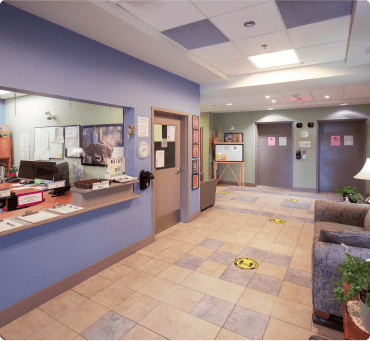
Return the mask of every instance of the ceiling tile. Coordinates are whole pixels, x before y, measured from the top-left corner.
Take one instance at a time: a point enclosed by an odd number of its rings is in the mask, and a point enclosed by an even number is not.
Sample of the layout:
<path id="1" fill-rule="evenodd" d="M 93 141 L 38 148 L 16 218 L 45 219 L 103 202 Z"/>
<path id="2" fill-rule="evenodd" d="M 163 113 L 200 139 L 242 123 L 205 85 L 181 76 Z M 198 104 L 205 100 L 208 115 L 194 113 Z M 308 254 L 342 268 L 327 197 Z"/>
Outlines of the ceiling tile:
<path id="1" fill-rule="evenodd" d="M 347 41 L 341 41 L 339 42 L 314 46 L 296 49 L 296 51 L 302 63 L 314 61 L 321 60 L 329 61 L 344 60 L 346 56 Z"/>
<path id="2" fill-rule="evenodd" d="M 268 2 L 250 7 L 226 14 L 221 15 L 210 19 L 231 41 L 243 39 L 274 32 L 284 30 L 285 28 L 278 12 L 273 2 Z M 244 23 L 249 21 L 254 21 L 256 24 L 252 27 L 245 27 Z"/>
<path id="3" fill-rule="evenodd" d="M 119 2 L 118 5 L 126 9 L 143 21 L 160 31 L 168 30 L 169 29 L 202 20 L 207 18 L 189 1 L 152 1 L 151 3 L 135 7 L 125 2 Z"/>
<path id="4" fill-rule="evenodd" d="M 209 18 L 223 14 L 231 12 L 244 8 L 256 5 L 264 2 L 271 1 L 269 0 L 251 1 L 247 1 L 192 1 L 197 8 L 204 14 Z"/>
<path id="5" fill-rule="evenodd" d="M 351 18 L 349 15 L 344 17 L 338 18 L 317 23 L 298 27 L 287 30 L 289 36 L 291 41 L 294 48 L 300 48 L 309 46 L 320 45 L 335 42 L 341 41 L 348 40 L 349 34 L 350 24 Z"/>
<path id="6" fill-rule="evenodd" d="M 364 84 L 366 85 L 354 85 L 346 86 L 344 90 L 343 97 L 344 98 L 353 98 L 370 97 L 370 85 L 368 84 Z"/>
<path id="7" fill-rule="evenodd" d="M 286 50 L 291 49 L 292 45 L 287 34 L 285 30 L 282 31 L 271 33 L 250 38 L 234 41 L 234 44 L 238 47 L 243 51 L 245 55 L 250 56 Z M 261 46 L 265 44 L 268 47 L 264 48 Z"/>
<path id="8" fill-rule="evenodd" d="M 309 90 L 294 89 L 294 90 L 287 92 L 280 93 L 280 94 L 283 98 L 282 104 L 283 103 L 295 102 L 299 102 L 299 98 L 301 98 L 302 102 L 307 101 L 313 101 L 313 99 L 312 95 Z"/>
<path id="9" fill-rule="evenodd" d="M 267 94 L 257 94 L 252 96 L 260 102 L 260 104 L 264 104 L 269 106 L 273 106 L 275 103 L 279 103 L 283 101 L 283 97 L 279 94 L 269 93 L 265 93 Z M 266 98 L 266 96 L 270 96 L 270 98 Z M 276 102 L 271 102 L 274 100 Z"/>
<path id="10" fill-rule="evenodd" d="M 339 88 L 319 89 L 314 90 L 310 90 L 311 93 L 315 101 L 333 100 L 337 100 L 342 98 L 344 89 L 344 87 L 339 87 Z M 328 100 L 327 98 L 326 100 L 325 96 L 329 96 Z"/>
<path id="11" fill-rule="evenodd" d="M 252 64 L 247 58 L 243 58 L 243 59 L 234 60 L 223 62 L 218 63 L 214 63 L 213 66 L 214 66 L 225 73 L 229 75 L 235 75 L 242 74 L 259 72 L 259 70 L 255 67 Z"/>
<path id="12" fill-rule="evenodd" d="M 289 1 L 275 0 L 285 24 L 288 29 L 291 28 L 328 20 L 339 17 L 351 15 L 352 11 L 353 1 L 335 1 L 331 0 L 327 1 L 319 0 L 321 1 Z"/>
<path id="13" fill-rule="evenodd" d="M 227 42 L 225 43 L 219 44 L 200 48 L 192 50 L 195 54 L 211 64 L 213 63 L 222 62 L 235 59 L 240 59 L 246 56 L 231 42 Z"/>

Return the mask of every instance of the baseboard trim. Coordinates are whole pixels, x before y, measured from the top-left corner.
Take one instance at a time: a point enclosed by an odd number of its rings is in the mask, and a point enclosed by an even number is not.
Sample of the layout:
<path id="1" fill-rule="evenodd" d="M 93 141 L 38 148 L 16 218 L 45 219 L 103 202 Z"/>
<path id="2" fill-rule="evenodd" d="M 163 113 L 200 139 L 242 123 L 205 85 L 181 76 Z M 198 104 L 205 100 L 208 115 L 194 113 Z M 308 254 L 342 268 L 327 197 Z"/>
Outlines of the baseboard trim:
<path id="1" fill-rule="evenodd" d="M 153 234 L 115 253 L 69 276 L 59 281 L 12 305 L 0 311 L 0 328 L 38 307 L 42 304 L 57 296 L 71 288 L 79 284 L 87 279 L 139 250 L 155 241 L 155 235 Z"/>
<path id="2" fill-rule="evenodd" d="M 218 183 L 218 185 L 230 185 L 239 186 L 237 182 L 235 181 L 226 181 L 220 180 Z M 245 181 L 244 186 L 247 187 L 255 187 L 257 186 L 253 183 L 246 183 Z"/>
<path id="3" fill-rule="evenodd" d="M 304 188 L 296 187 L 292 187 L 292 191 L 307 192 L 314 193 L 318 193 L 318 191 L 314 188 Z"/>
<path id="4" fill-rule="evenodd" d="M 189 222 L 193 221 L 194 220 L 199 217 L 200 217 L 201 211 L 198 211 L 194 213 L 189 216 Z"/>
<path id="5" fill-rule="evenodd" d="M 344 332 L 343 323 L 343 319 L 344 318 L 333 315 L 329 315 L 331 316 L 327 319 L 324 319 L 320 317 L 313 314 L 312 317 L 313 323 L 323 326 L 327 328 L 333 329 L 340 332 Z"/>

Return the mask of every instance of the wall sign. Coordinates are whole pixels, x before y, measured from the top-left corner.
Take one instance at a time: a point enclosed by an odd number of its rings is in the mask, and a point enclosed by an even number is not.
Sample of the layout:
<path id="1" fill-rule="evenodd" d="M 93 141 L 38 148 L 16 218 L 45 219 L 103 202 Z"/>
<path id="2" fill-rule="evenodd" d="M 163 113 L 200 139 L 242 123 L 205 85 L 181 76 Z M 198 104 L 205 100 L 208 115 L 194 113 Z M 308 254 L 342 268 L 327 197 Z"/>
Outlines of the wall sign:
<path id="1" fill-rule="evenodd" d="M 344 145 L 353 145 L 353 136 L 344 136 Z"/>
<path id="2" fill-rule="evenodd" d="M 94 183 L 92 189 L 93 190 L 98 190 L 106 188 L 109 188 L 109 181 L 101 181 L 103 182 Z"/>
<path id="3" fill-rule="evenodd" d="M 48 183 L 47 186 L 48 190 L 51 189 L 59 188 L 64 187 L 65 187 L 65 182 L 67 181 L 63 180 L 61 181 L 57 181 L 52 183 Z"/>
<path id="4" fill-rule="evenodd" d="M 138 137 L 149 137 L 149 118 L 145 117 L 138 117 Z"/>
<path id="5" fill-rule="evenodd" d="M 332 147 L 334 145 L 340 145 L 340 136 L 331 136 L 331 143 Z"/>
<path id="6" fill-rule="evenodd" d="M 312 141 L 298 141 L 298 148 L 312 148 Z"/>
<path id="7" fill-rule="evenodd" d="M 3 189 L 1 190 L 0 191 L 0 198 L 9 197 L 11 196 L 11 190 L 9 189 Z"/>
<path id="8" fill-rule="evenodd" d="M 279 137 L 279 146 L 287 146 L 287 137 Z"/>
<path id="9" fill-rule="evenodd" d="M 275 146 L 275 137 L 268 137 L 268 146 Z"/>

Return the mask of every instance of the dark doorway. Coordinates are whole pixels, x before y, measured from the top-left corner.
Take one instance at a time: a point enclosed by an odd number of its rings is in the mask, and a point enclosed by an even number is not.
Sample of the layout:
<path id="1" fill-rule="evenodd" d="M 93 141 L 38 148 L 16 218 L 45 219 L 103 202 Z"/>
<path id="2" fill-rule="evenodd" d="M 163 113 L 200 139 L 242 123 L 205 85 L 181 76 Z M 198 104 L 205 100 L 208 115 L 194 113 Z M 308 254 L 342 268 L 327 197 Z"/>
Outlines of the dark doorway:
<path id="1" fill-rule="evenodd" d="M 257 145 L 256 180 L 256 184 L 275 187 L 279 187 L 292 188 L 293 184 L 293 148 L 292 127 L 292 123 L 269 123 L 259 124 L 257 123 Z"/>
<path id="2" fill-rule="evenodd" d="M 365 162 L 365 126 L 366 120 L 339 120 L 337 121 L 327 121 L 319 122 L 319 172 L 318 187 L 319 191 L 334 192 L 341 186 L 347 186 L 356 187 L 360 193 L 364 193 L 365 189 L 365 181 L 352 178 L 362 169 Z"/>

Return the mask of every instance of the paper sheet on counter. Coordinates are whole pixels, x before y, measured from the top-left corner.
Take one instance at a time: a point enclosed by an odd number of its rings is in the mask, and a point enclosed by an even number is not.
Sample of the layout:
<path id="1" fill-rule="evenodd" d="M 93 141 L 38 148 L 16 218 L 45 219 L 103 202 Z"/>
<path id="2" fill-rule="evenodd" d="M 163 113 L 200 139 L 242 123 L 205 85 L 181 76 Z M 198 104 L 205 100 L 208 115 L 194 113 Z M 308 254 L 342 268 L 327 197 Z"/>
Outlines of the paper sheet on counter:
<path id="1" fill-rule="evenodd" d="M 16 218 L 22 220 L 27 221 L 31 223 L 37 223 L 46 220 L 52 219 L 57 217 L 59 216 L 48 212 L 42 211 L 40 211 L 36 213 L 31 215 L 25 216 L 16 216 Z"/>
<path id="2" fill-rule="evenodd" d="M 13 221 L 9 219 L 5 219 L 1 221 L 0 222 L 0 232 L 2 232 L 13 229 L 19 227 L 23 226 L 23 224 L 16 222 Z"/>
<path id="3" fill-rule="evenodd" d="M 85 208 L 69 204 L 56 208 L 48 208 L 48 210 L 54 212 L 62 214 L 67 214 L 82 210 L 86 209 Z"/>

